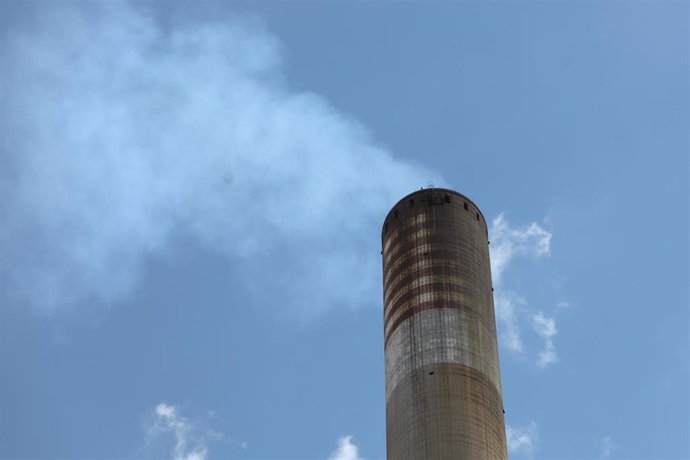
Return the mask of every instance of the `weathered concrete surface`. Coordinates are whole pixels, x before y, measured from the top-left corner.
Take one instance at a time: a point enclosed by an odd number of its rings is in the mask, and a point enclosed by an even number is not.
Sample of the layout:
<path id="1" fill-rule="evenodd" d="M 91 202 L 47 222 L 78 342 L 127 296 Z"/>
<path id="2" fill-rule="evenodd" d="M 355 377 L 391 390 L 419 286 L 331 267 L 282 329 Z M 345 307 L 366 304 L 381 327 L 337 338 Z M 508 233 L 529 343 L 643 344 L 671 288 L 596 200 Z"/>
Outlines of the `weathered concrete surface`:
<path id="1" fill-rule="evenodd" d="M 387 460 L 507 459 L 505 432 L 486 223 L 480 211 L 467 197 L 448 189 L 425 189 L 407 196 L 398 202 L 386 217 L 382 234 L 384 291 L 384 321 L 387 417 Z"/>

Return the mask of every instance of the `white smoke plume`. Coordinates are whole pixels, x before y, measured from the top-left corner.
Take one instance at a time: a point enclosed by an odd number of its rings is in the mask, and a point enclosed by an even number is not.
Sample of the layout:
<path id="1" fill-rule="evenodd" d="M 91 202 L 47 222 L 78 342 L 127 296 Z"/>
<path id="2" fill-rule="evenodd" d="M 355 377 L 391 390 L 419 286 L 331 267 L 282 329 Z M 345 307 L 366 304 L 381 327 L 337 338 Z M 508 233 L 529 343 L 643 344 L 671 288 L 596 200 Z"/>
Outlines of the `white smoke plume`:
<path id="1" fill-rule="evenodd" d="M 288 301 L 298 304 L 308 291 L 309 309 L 322 309 L 335 304 L 357 305 L 375 298 L 379 282 L 379 229 L 386 210 L 400 197 L 437 176 L 398 159 L 374 143 L 361 125 L 341 114 L 319 95 L 291 91 L 284 82 L 279 42 L 255 22 L 240 18 L 230 21 L 161 26 L 148 12 L 123 1 L 42 3 L 31 10 L 30 19 L 0 33 L 0 134 L 0 254 L 0 288 L 17 304 L 27 305 L 40 314 L 51 315 L 94 300 L 107 303 L 120 300 L 136 287 L 147 258 L 167 251 L 173 234 L 186 235 L 247 265 L 248 274 L 260 270 L 253 260 L 278 253 L 283 274 L 273 281 Z M 261 286 L 254 282 L 256 291 L 267 291 L 264 276 Z"/>

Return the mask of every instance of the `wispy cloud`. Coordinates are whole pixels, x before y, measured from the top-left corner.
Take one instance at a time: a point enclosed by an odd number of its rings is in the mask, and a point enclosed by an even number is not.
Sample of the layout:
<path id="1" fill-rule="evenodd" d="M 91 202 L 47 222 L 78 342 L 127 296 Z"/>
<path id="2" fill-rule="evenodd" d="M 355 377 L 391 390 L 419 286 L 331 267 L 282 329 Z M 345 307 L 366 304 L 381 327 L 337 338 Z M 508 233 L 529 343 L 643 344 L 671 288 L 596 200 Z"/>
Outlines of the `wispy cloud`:
<path id="1" fill-rule="evenodd" d="M 359 455 L 358 451 L 358 447 L 353 443 L 353 436 L 345 436 L 338 439 L 338 446 L 336 450 L 331 454 L 328 460 L 363 460 Z"/>
<path id="2" fill-rule="evenodd" d="M 533 458 L 535 452 L 538 439 L 538 428 L 536 422 L 531 422 L 524 425 L 507 425 L 506 430 L 508 449 L 511 454 L 520 455 L 527 458 Z"/>
<path id="3" fill-rule="evenodd" d="M 442 184 L 437 175 L 400 160 L 374 143 L 365 129 L 316 94 L 291 91 L 285 84 L 279 41 L 254 20 L 243 18 L 161 26 L 142 6 L 116 1 L 43 3 L 33 12 L 32 21 L 2 32 L 0 85 L 3 89 L 2 112 L 0 150 L 0 285 L 20 302 L 47 316 L 75 306 L 120 300 L 138 285 L 147 258 L 169 251 L 172 234 L 188 235 L 214 251 L 221 251 L 245 265 L 246 284 L 258 294 L 278 291 L 288 304 L 311 310 L 336 305 L 357 305 L 378 299 L 379 280 L 378 235 L 385 211 L 398 198 L 431 178 Z M 257 273 L 274 265 L 281 275 L 257 277 Z"/>
<path id="4" fill-rule="evenodd" d="M 614 453 L 619 447 L 610 436 L 604 436 L 597 444 L 599 451 L 599 459 L 607 459 L 611 458 Z"/>
<path id="5" fill-rule="evenodd" d="M 494 297 L 496 316 L 498 324 L 500 343 L 508 349 L 514 352 L 524 352 L 524 345 L 521 335 L 519 319 L 520 311 L 526 309 L 526 300 L 513 292 L 504 292 L 496 284 Z"/>
<path id="6" fill-rule="evenodd" d="M 533 318 L 533 326 L 538 335 L 542 337 L 544 341 L 544 347 L 538 356 L 537 365 L 540 367 L 544 367 L 549 364 L 556 362 L 558 358 L 553 340 L 557 333 L 556 324 L 554 318 L 546 317 L 540 310 Z"/>
<path id="7" fill-rule="evenodd" d="M 558 303 L 557 301 L 556 307 L 560 309 L 564 309 L 571 308 L 572 306 L 572 304 L 570 302 L 566 301 L 559 301 Z"/>
<path id="8" fill-rule="evenodd" d="M 171 437 L 171 446 L 167 446 L 166 457 L 172 460 L 206 460 L 210 451 L 208 445 L 210 441 L 221 438 L 220 434 L 196 425 L 189 421 L 186 417 L 182 416 L 178 407 L 162 402 L 153 409 L 152 420 L 146 430 L 148 444 L 162 443 L 166 447 L 165 441 Z"/>
<path id="9" fill-rule="evenodd" d="M 491 234 L 492 278 L 495 285 L 500 285 L 504 273 L 513 259 L 519 256 L 540 257 L 549 255 L 552 234 L 535 222 L 523 227 L 511 227 L 503 213 L 501 213 L 493 220 L 490 233 Z"/>
<path id="10" fill-rule="evenodd" d="M 505 274 L 514 260 L 519 257 L 538 258 L 550 255 L 552 234 L 535 222 L 521 227 L 515 227 L 510 225 L 503 213 L 494 218 L 490 231 L 491 239 L 490 249 L 491 253 L 492 275 L 495 291 L 495 306 L 501 344 L 510 351 L 524 353 L 526 349 L 522 335 L 522 325 L 530 320 L 533 330 L 544 340 L 544 348 L 537 354 L 536 363 L 541 368 L 557 361 L 554 339 L 557 332 L 555 319 L 544 315 L 541 311 L 535 314 L 531 312 L 526 297 L 505 286 Z"/>

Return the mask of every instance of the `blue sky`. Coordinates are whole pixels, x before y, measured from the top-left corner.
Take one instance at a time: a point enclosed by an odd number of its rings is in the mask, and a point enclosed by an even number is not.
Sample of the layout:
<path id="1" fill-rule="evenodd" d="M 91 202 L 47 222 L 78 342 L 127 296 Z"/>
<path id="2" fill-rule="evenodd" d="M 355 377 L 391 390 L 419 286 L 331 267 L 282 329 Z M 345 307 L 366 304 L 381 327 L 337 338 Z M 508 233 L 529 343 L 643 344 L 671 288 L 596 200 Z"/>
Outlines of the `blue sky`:
<path id="1" fill-rule="evenodd" d="M 687 2 L 299 2 L 3 2 L 0 11 L 0 459 L 385 459 L 385 415 L 379 232 L 386 211 L 403 195 L 429 183 L 451 187 L 474 198 L 492 224 L 490 233 L 507 428 L 512 459 L 690 459 L 689 304 L 689 10 Z"/>

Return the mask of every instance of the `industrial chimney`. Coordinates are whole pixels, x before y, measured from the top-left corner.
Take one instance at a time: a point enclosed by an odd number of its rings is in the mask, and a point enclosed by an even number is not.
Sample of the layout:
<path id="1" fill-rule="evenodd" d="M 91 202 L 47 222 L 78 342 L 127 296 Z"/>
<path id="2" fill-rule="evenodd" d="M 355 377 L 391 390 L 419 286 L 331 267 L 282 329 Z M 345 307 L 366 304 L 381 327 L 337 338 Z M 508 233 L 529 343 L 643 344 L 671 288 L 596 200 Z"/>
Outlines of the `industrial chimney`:
<path id="1" fill-rule="evenodd" d="M 454 460 L 507 459 L 506 441 L 486 221 L 476 205 L 468 198 L 450 189 L 431 188 L 415 192 L 401 199 L 386 216 L 382 232 L 383 258 L 387 460 Z"/>

